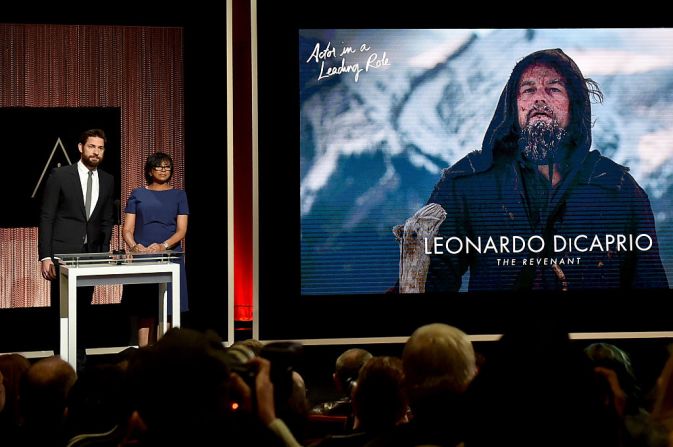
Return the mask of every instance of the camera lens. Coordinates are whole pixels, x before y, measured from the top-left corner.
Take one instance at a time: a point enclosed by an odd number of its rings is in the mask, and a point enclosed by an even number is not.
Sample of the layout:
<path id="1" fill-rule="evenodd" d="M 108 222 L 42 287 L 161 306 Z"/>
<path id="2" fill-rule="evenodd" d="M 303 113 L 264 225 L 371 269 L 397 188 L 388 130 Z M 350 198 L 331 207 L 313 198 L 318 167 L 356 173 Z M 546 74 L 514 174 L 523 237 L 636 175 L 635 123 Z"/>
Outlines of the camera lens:
<path id="1" fill-rule="evenodd" d="M 255 371 L 253 367 L 248 362 L 255 357 L 255 353 L 247 347 L 241 344 L 234 344 L 224 352 L 224 359 L 231 372 L 237 373 L 250 387 L 254 383 Z"/>

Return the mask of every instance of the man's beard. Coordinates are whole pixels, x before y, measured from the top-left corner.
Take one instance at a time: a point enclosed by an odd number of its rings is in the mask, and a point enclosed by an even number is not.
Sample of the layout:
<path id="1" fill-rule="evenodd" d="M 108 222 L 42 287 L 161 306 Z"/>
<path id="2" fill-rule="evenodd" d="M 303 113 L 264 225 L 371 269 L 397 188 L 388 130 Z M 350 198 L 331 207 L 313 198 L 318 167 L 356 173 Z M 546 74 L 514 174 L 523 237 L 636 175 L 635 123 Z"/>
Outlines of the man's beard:
<path id="1" fill-rule="evenodd" d="M 82 159 L 82 163 L 89 168 L 97 168 L 97 167 L 100 163 L 102 161 L 102 157 L 98 156 L 100 157 L 94 159 L 94 157 L 89 156 L 87 157 L 81 157 Z"/>
<path id="2" fill-rule="evenodd" d="M 551 164 L 560 161 L 561 155 L 561 149 L 565 142 L 567 134 L 566 130 L 562 128 L 555 119 L 550 123 L 541 120 L 531 124 L 527 124 L 522 130 L 519 137 L 519 148 L 524 158 L 537 165 Z"/>

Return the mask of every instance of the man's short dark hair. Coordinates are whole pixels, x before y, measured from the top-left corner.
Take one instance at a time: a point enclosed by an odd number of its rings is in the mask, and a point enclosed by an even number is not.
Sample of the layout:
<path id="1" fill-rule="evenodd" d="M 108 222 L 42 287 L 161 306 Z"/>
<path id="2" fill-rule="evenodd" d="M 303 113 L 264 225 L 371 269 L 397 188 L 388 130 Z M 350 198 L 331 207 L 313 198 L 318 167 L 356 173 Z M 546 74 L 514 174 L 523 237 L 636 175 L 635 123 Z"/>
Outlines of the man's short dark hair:
<path id="1" fill-rule="evenodd" d="M 83 145 L 87 142 L 88 138 L 93 137 L 103 138 L 105 144 L 107 143 L 107 139 L 105 133 L 102 129 L 90 129 L 85 131 L 80 135 L 79 139 L 79 143 Z"/>

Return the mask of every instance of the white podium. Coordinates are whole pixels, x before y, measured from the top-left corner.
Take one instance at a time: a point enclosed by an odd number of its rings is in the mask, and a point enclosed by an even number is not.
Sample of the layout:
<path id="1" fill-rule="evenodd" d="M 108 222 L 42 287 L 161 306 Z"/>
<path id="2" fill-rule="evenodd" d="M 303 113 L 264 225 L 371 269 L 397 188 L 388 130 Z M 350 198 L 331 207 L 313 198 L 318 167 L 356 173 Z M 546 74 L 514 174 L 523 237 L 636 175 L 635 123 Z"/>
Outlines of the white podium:
<path id="1" fill-rule="evenodd" d="M 159 334 L 165 333 L 167 326 L 167 287 L 170 282 L 172 289 L 172 327 L 180 327 L 180 265 L 176 263 L 177 255 L 169 251 L 150 255 L 133 256 L 127 255 L 111 255 L 107 253 L 88 253 L 57 255 L 60 259 L 60 356 L 77 370 L 77 357 L 76 353 L 77 341 L 77 287 L 113 284 L 132 284 L 159 283 L 158 305 L 159 311 Z M 116 260 L 113 256 L 121 256 Z"/>

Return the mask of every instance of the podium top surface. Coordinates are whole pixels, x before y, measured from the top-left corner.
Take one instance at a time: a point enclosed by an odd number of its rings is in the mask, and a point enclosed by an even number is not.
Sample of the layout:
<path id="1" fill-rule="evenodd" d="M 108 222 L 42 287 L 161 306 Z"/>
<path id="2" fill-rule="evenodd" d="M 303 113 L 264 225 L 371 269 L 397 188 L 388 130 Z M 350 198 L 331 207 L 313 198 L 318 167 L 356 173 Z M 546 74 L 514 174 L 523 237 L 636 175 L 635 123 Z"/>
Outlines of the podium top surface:
<path id="1" fill-rule="evenodd" d="M 165 264 L 178 262 L 184 253 L 180 251 L 167 250 L 167 251 L 152 253 L 111 253 L 107 252 L 99 253 L 85 253 L 55 254 L 54 258 L 58 259 L 59 264 L 70 267 L 98 266 L 111 265 L 152 264 Z"/>

